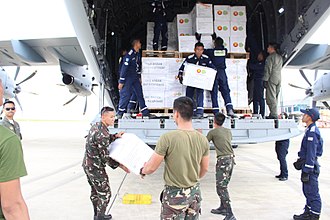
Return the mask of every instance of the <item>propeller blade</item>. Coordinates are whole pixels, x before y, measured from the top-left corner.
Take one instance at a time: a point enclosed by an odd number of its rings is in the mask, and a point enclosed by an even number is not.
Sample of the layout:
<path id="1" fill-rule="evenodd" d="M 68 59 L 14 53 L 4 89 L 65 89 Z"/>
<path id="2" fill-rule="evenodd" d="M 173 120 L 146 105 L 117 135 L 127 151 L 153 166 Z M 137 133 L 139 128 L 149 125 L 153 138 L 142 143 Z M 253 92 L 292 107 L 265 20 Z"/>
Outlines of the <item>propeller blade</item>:
<path id="1" fill-rule="evenodd" d="M 299 71 L 302 76 L 309 85 L 310 86 L 312 86 L 312 84 L 310 83 L 302 69 L 299 70 Z"/>
<path id="2" fill-rule="evenodd" d="M 304 88 L 290 83 L 288 83 L 289 86 L 300 89 L 307 90 L 307 88 Z"/>
<path id="3" fill-rule="evenodd" d="M 15 97 L 14 97 L 19 106 L 22 111 L 23 111 L 22 106 L 19 100 L 17 95 L 15 93 Z"/>
<path id="4" fill-rule="evenodd" d="M 85 103 L 83 115 L 85 115 L 87 108 L 87 97 L 86 95 L 85 102 Z"/>
<path id="5" fill-rule="evenodd" d="M 96 93 L 94 91 L 94 87 L 99 85 L 97 84 L 92 84 L 91 92 L 92 91 L 96 96 Z"/>
<path id="6" fill-rule="evenodd" d="M 75 96 L 71 99 L 62 105 L 64 106 L 70 103 L 75 99 L 76 99 L 78 95 Z"/>
<path id="7" fill-rule="evenodd" d="M 37 70 L 35 71 L 29 76 L 25 79 L 19 83 L 18 82 L 17 86 L 21 84 L 35 76 L 37 72 Z"/>
<path id="8" fill-rule="evenodd" d="M 318 69 L 316 69 L 315 72 L 314 77 L 314 81 L 316 81 L 318 73 Z"/>
<path id="9" fill-rule="evenodd" d="M 330 111 L 330 105 L 325 101 L 321 102 L 323 103 L 325 107 L 327 107 Z"/>
<path id="10" fill-rule="evenodd" d="M 15 75 L 14 80 L 16 81 L 18 75 L 20 70 L 20 66 L 17 66 Z"/>
<path id="11" fill-rule="evenodd" d="M 64 87 L 66 85 L 62 84 L 57 84 L 55 85 Z"/>
<path id="12" fill-rule="evenodd" d="M 312 107 L 315 108 L 316 106 L 317 101 L 316 103 L 316 101 L 312 101 Z"/>

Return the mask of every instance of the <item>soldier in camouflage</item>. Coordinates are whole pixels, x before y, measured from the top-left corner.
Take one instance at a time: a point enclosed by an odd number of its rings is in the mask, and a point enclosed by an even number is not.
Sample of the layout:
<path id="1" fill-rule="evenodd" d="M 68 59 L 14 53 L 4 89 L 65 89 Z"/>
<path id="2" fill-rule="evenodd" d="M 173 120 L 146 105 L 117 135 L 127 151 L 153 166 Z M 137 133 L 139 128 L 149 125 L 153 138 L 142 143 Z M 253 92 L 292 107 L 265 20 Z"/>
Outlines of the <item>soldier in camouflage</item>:
<path id="1" fill-rule="evenodd" d="M 7 101 L 5 101 L 3 105 L 3 110 L 5 115 L 1 122 L 0 123 L 0 124 L 9 129 L 13 132 L 22 140 L 22 136 L 18 122 L 14 120 L 14 116 L 16 112 L 15 102 L 9 100 Z"/>
<path id="2" fill-rule="evenodd" d="M 211 213 L 225 215 L 224 220 L 237 220 L 233 214 L 230 203 L 230 199 L 228 191 L 228 185 L 230 181 L 232 175 L 234 163 L 234 154 L 233 149 L 231 145 L 232 135 L 230 129 L 225 128 L 222 126 L 225 120 L 225 116 L 221 113 L 216 113 L 214 119 L 214 127 L 207 135 L 207 139 L 213 142 L 216 152 L 217 156 L 216 171 L 216 190 L 221 202 L 220 207 L 211 210 Z"/>
<path id="3" fill-rule="evenodd" d="M 94 210 L 94 220 L 103 220 L 112 218 L 111 214 L 106 215 L 106 208 L 110 201 L 111 195 L 111 191 L 108 176 L 106 172 L 105 167 L 107 165 L 114 169 L 120 166 L 124 171 L 129 172 L 129 171 L 125 166 L 110 158 L 108 150 L 108 146 L 116 139 L 122 136 L 123 132 L 112 134 L 109 133 L 108 126 L 113 126 L 115 118 L 115 113 L 113 108 L 109 107 L 103 107 L 101 111 L 101 122 L 97 122 L 91 127 L 87 137 L 85 146 L 86 150 L 82 165 L 85 172 L 87 176 L 88 182 L 91 187 L 91 194 L 90 198 L 92 202 Z"/>
<path id="4" fill-rule="evenodd" d="M 187 97 L 180 97 L 174 101 L 174 113 L 173 117 L 177 125 L 177 130 L 166 133 L 161 136 L 158 141 L 154 153 L 149 160 L 141 170 L 141 175 L 150 174 L 157 170 L 163 160 L 165 160 L 164 177 L 165 187 L 161 196 L 161 202 L 162 204 L 160 218 L 162 220 L 177 220 L 181 219 L 190 220 L 195 220 L 199 219 L 202 198 L 199 181 L 206 173 L 208 169 L 209 157 L 209 145 L 207 140 L 204 136 L 194 129 L 192 125 L 193 107 L 193 101 Z"/>

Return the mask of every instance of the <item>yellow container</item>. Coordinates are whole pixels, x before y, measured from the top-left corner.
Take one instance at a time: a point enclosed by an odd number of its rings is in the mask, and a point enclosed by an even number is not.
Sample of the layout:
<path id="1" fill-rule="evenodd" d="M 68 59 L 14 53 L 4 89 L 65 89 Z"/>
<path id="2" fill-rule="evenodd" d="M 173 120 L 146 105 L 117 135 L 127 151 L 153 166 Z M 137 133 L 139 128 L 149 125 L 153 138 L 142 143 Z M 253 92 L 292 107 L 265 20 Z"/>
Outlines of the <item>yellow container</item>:
<path id="1" fill-rule="evenodd" d="M 149 194 L 126 194 L 123 196 L 122 203 L 125 204 L 151 204 L 152 198 L 153 197 Z"/>

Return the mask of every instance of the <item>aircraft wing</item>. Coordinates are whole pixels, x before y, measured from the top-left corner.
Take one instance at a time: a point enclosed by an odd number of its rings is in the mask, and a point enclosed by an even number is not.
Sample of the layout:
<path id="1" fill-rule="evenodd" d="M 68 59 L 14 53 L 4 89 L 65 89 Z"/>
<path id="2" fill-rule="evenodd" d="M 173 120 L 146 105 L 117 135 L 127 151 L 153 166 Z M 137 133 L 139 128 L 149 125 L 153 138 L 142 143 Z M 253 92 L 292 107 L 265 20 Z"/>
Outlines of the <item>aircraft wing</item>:
<path id="1" fill-rule="evenodd" d="M 327 44 L 305 44 L 302 48 L 297 54 L 287 65 L 288 68 L 301 69 L 315 69 L 326 70 L 330 70 L 330 46 Z"/>

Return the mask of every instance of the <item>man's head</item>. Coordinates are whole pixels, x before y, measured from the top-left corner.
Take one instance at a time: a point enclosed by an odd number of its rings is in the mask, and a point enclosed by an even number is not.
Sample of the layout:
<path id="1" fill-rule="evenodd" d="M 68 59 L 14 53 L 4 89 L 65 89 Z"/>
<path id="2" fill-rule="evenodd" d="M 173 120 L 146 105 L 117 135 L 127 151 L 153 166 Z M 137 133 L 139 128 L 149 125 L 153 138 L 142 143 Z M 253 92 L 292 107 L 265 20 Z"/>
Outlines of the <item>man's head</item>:
<path id="1" fill-rule="evenodd" d="M 8 101 L 10 100 L 6 101 L 3 104 L 3 110 L 6 118 L 11 119 L 9 120 L 13 120 L 13 118 L 16 112 L 15 103 L 12 101 Z"/>
<path id="2" fill-rule="evenodd" d="M 269 54 L 276 53 L 278 49 L 278 44 L 273 42 L 271 42 L 268 44 L 267 51 Z"/>
<path id="3" fill-rule="evenodd" d="M 3 103 L 3 94 L 4 92 L 2 82 L 0 78 L 0 105 L 4 104 Z"/>
<path id="4" fill-rule="evenodd" d="M 226 117 L 225 116 L 225 115 L 219 112 L 215 114 L 214 119 L 214 123 L 215 125 L 220 127 L 221 126 L 222 126 L 224 122 Z"/>
<path id="5" fill-rule="evenodd" d="M 101 109 L 101 122 L 105 124 L 108 128 L 108 126 L 112 126 L 114 125 L 115 117 L 115 112 L 113 108 L 106 106 Z"/>
<path id="6" fill-rule="evenodd" d="M 195 45 L 194 51 L 197 57 L 200 58 L 202 55 L 204 51 L 204 44 L 200 42 L 197 42 Z"/>
<path id="7" fill-rule="evenodd" d="M 217 47 L 215 48 L 223 46 L 224 41 L 223 40 L 221 37 L 217 37 L 214 42 L 214 46 Z"/>
<path id="8" fill-rule="evenodd" d="M 320 115 L 318 109 L 314 108 L 308 109 L 308 108 L 307 109 L 303 109 L 299 110 L 303 113 L 304 113 L 302 120 L 304 122 L 308 124 L 310 124 L 317 121 L 320 117 Z"/>
<path id="9" fill-rule="evenodd" d="M 135 39 L 132 39 L 131 43 L 132 47 L 132 49 L 133 47 L 136 52 L 138 52 L 141 48 L 142 47 L 141 40 L 138 38 L 134 38 Z"/>
<path id="10" fill-rule="evenodd" d="M 265 54 L 263 51 L 261 51 L 258 53 L 257 60 L 259 61 L 263 61 L 264 60 L 266 55 Z"/>
<path id="11" fill-rule="evenodd" d="M 173 108 L 174 116 L 175 120 L 177 118 L 183 118 L 181 119 L 185 121 L 189 121 L 192 119 L 193 113 L 193 102 L 191 99 L 191 98 L 184 96 L 185 97 L 180 97 L 174 100 Z"/>

